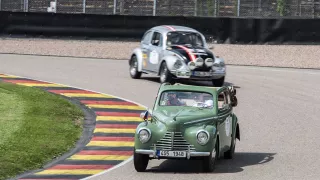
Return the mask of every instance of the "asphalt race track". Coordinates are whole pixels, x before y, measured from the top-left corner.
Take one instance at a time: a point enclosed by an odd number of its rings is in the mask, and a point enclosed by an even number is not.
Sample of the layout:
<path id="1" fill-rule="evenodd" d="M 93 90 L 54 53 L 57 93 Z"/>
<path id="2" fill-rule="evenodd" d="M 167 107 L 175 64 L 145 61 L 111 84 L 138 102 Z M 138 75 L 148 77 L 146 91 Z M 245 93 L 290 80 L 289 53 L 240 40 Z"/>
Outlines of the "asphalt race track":
<path id="1" fill-rule="evenodd" d="M 320 133 L 320 108 L 320 71 L 314 70 L 303 70 L 272 68 L 244 67 L 228 66 L 226 84 L 233 84 L 237 89 L 239 104 L 235 111 L 240 122 L 241 141 L 237 143 L 235 159 L 231 160 L 219 160 L 214 173 L 208 174 L 201 173 L 201 164 L 196 161 L 174 161 L 154 160 L 150 161 L 147 173 L 137 173 L 134 169 L 132 161 L 110 172 L 89 179 L 110 179 L 114 180 L 137 179 L 147 179 L 158 180 L 168 178 L 172 180 L 193 179 L 246 180 L 250 179 L 259 180 L 271 179 L 288 180 L 319 179 L 320 155 L 319 149 L 320 145 L 319 137 Z M 127 61 L 75 58 L 11 55 L 0 55 L 0 72 L 19 76 L 69 85 L 122 97 L 152 108 L 159 85 L 158 79 L 153 77 L 144 75 L 141 80 L 132 80 L 129 75 Z M 207 85 L 204 83 L 193 83 L 189 84 Z"/>

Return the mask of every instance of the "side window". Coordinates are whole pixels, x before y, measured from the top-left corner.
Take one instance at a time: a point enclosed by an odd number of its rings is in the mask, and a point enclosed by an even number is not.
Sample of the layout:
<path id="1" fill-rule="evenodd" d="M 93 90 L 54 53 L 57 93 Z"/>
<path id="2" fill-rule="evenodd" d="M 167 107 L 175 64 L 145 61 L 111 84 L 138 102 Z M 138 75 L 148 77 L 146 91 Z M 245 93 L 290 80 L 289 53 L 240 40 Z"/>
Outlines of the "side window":
<path id="1" fill-rule="evenodd" d="M 227 103 L 227 100 L 224 92 L 221 92 L 218 96 L 218 109 L 223 109 L 224 105 L 228 104 Z"/>
<path id="2" fill-rule="evenodd" d="M 161 34 L 157 32 L 154 32 L 152 39 L 151 44 L 155 46 L 162 46 L 162 40 L 161 42 L 162 39 Z"/>
<path id="3" fill-rule="evenodd" d="M 147 44 L 147 46 L 150 42 L 150 38 L 152 34 L 152 32 L 150 31 L 148 32 L 146 32 L 142 38 L 142 42 L 143 44 Z"/>

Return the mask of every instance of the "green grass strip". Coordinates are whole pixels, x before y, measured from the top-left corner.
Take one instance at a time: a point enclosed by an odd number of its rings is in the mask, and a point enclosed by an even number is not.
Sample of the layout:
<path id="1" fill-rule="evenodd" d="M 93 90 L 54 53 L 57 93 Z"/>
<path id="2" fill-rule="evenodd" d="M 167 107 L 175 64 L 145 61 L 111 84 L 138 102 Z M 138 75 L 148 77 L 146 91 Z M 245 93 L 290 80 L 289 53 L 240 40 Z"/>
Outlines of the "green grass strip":
<path id="1" fill-rule="evenodd" d="M 28 170 L 32 170 L 40 168 L 45 164 L 74 147 L 76 142 L 82 134 L 82 123 L 84 115 L 80 108 L 77 107 L 61 97 L 49 93 L 39 89 L 0 82 L 0 180 L 10 178 L 20 174 Z"/>

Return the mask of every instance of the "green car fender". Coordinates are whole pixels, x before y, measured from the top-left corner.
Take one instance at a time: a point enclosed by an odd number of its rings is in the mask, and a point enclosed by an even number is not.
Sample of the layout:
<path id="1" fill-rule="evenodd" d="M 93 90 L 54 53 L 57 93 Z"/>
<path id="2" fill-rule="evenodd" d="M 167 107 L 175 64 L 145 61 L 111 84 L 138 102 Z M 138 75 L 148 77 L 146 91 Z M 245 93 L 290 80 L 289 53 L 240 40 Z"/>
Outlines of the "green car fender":
<path id="1" fill-rule="evenodd" d="M 167 131 L 165 126 L 161 123 L 142 122 L 137 126 L 135 134 L 135 149 L 150 149 L 150 146 L 155 143 L 163 137 Z M 139 131 L 142 129 L 146 129 L 150 132 L 151 136 L 149 140 L 147 142 L 143 143 L 140 141 L 139 136 Z"/>
<path id="2" fill-rule="evenodd" d="M 190 143 L 192 145 L 193 145 L 197 152 L 210 152 L 213 150 L 217 137 L 217 130 L 215 126 L 213 125 L 206 125 L 204 126 L 194 126 L 186 128 L 184 132 L 184 139 Z M 197 133 L 202 130 L 205 130 L 209 135 L 209 139 L 207 143 L 203 145 L 199 144 L 197 140 Z"/>

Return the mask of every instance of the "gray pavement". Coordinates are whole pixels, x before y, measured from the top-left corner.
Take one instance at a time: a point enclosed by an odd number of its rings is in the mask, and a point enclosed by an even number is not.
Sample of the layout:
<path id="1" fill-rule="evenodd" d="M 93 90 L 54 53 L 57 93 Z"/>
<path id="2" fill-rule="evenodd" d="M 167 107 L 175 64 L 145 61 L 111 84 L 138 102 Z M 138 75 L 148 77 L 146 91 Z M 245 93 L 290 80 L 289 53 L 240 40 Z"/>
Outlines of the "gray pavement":
<path id="1" fill-rule="evenodd" d="M 201 166 L 199 162 L 193 161 L 151 160 L 146 173 L 137 173 L 134 169 L 132 161 L 114 170 L 90 179 L 110 179 L 114 180 L 151 179 L 157 180 L 170 178 L 171 180 L 194 179 L 245 180 L 252 179 L 256 180 L 273 179 L 289 180 L 320 179 L 320 170 L 319 152 L 320 144 L 319 138 L 320 132 L 320 71 L 314 70 L 301 70 L 269 68 L 245 67 L 228 66 L 227 84 L 232 84 L 236 86 L 239 103 L 235 111 L 240 121 L 241 135 L 241 141 L 237 143 L 235 159 L 231 160 L 220 160 L 214 173 L 200 173 Z M 98 59 L 70 58 L 37 56 L 5 55 L 1 54 L 0 59 L 0 73 L 5 73 L 59 83 L 119 96 L 142 104 L 151 108 L 159 86 L 158 79 L 151 76 L 144 76 L 139 80 L 130 79 L 127 61 L 117 61 Z M 189 84 L 207 85 L 193 82 Z"/>

